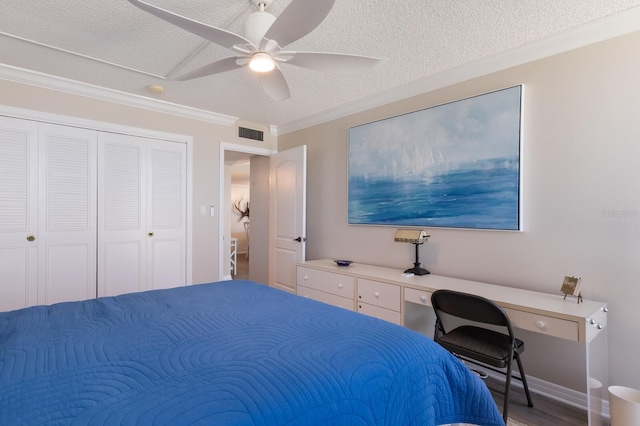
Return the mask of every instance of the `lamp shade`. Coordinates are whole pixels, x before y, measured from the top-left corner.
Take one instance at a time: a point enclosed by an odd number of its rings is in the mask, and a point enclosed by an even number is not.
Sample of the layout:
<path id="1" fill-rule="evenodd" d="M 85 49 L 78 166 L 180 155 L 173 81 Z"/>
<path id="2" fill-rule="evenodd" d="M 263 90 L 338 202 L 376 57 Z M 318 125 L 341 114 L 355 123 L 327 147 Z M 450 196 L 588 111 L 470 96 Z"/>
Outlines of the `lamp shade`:
<path id="1" fill-rule="evenodd" d="M 411 243 L 416 244 L 423 244 L 428 236 L 424 230 L 401 229 L 397 229 L 395 236 L 394 241 L 399 242 Z"/>

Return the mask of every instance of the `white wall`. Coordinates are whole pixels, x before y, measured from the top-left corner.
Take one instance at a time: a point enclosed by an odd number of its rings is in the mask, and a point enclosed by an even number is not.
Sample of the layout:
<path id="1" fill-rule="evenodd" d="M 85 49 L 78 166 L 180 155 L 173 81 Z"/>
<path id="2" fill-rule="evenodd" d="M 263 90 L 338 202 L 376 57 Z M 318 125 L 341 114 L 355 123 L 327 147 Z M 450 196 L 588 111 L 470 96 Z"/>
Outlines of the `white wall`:
<path id="1" fill-rule="evenodd" d="M 347 226 L 347 137 L 349 127 L 518 84 L 524 84 L 524 151 L 522 155 L 524 232 L 511 232 L 429 229 L 430 241 L 421 248 L 421 262 L 433 273 L 558 294 L 564 275 L 582 276 L 584 298 L 609 302 L 610 383 L 640 388 L 640 308 L 640 286 L 637 282 L 640 275 L 640 142 L 640 32 L 629 35 L 503 71 L 313 127 L 278 136 L 279 151 L 303 144 L 308 145 L 307 259 L 341 258 L 399 268 L 411 266 L 414 246 L 393 242 L 395 227 Z M 580 358 L 579 347 L 559 341 L 536 342 L 535 336 L 526 336 L 525 369 L 533 376 L 584 392 L 584 382 L 574 360 Z"/>

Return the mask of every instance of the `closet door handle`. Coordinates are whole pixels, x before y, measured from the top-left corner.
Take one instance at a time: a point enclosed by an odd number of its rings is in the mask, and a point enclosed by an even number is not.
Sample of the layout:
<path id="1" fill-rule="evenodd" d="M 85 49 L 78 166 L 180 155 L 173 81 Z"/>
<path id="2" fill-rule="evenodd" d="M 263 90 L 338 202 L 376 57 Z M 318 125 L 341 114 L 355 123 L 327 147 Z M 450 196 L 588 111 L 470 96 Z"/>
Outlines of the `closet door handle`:
<path id="1" fill-rule="evenodd" d="M 36 238 L 35 235 L 31 234 L 26 237 L 27 241 L 32 242 L 33 240 L 34 242 Z"/>
<path id="2" fill-rule="evenodd" d="M 148 235 L 150 238 L 154 236 L 154 232 L 153 231 L 149 231 L 151 232 L 148 232 Z"/>

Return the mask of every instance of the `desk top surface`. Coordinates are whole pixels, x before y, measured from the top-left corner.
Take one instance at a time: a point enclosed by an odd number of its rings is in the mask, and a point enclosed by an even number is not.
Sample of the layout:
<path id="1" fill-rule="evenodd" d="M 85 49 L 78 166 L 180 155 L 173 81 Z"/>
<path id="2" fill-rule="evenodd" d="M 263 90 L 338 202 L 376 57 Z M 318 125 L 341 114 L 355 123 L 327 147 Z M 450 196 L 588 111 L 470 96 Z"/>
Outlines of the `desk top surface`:
<path id="1" fill-rule="evenodd" d="M 353 263 L 349 266 L 339 266 L 330 259 L 322 259 L 297 263 L 298 265 L 356 277 L 387 282 L 402 286 L 431 292 L 440 289 L 447 289 L 480 295 L 494 301 L 504 308 L 508 308 L 553 316 L 553 317 L 574 320 L 583 320 L 590 317 L 596 312 L 606 307 L 606 303 L 587 300 L 577 304 L 577 298 L 569 297 L 565 300 L 563 294 L 552 294 L 487 283 L 431 274 L 420 276 L 404 276 L 402 270 L 358 263 Z"/>

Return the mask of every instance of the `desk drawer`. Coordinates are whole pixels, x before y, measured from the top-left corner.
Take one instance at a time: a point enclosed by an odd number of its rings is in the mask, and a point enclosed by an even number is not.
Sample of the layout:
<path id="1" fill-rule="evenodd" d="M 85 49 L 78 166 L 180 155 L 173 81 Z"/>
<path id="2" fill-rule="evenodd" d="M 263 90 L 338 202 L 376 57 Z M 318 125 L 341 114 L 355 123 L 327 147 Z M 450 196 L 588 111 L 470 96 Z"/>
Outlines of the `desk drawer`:
<path id="1" fill-rule="evenodd" d="M 513 327 L 548 335 L 570 340 L 578 341 L 579 337 L 579 330 L 578 323 L 570 321 L 546 316 L 507 308 L 504 308 L 505 311 L 511 320 Z M 431 307 L 431 292 L 409 288 L 405 288 L 404 300 L 409 302 Z"/>
<path id="2" fill-rule="evenodd" d="M 354 284 L 355 280 L 353 277 L 336 273 L 297 266 L 297 283 L 298 285 L 343 297 L 353 300 L 354 296 Z"/>
<path id="3" fill-rule="evenodd" d="M 366 279 L 361 279 L 359 278 L 357 282 L 358 303 L 363 302 L 367 304 L 378 306 L 382 308 L 389 309 L 395 311 L 400 312 L 400 286 Z"/>
<path id="4" fill-rule="evenodd" d="M 579 327 L 577 322 L 555 318 L 533 313 L 525 312 L 507 308 L 503 308 L 509 317 L 513 327 L 570 340 L 575 341 L 579 341 Z"/>
<path id="5" fill-rule="evenodd" d="M 401 320 L 401 316 L 400 312 L 365 303 L 358 303 L 357 311 L 363 314 L 381 319 L 398 325 L 402 324 Z"/>
<path id="6" fill-rule="evenodd" d="M 325 303 L 345 309 L 352 311 L 354 310 L 354 304 L 353 299 L 339 296 L 333 294 L 327 293 L 303 286 L 299 285 L 298 284 L 297 289 L 298 295 Z"/>
<path id="7" fill-rule="evenodd" d="M 404 299 L 405 301 L 422 305 L 431 307 L 431 297 L 432 293 L 427 291 L 422 290 L 418 290 L 411 288 L 406 288 L 405 286 L 405 290 Z"/>

